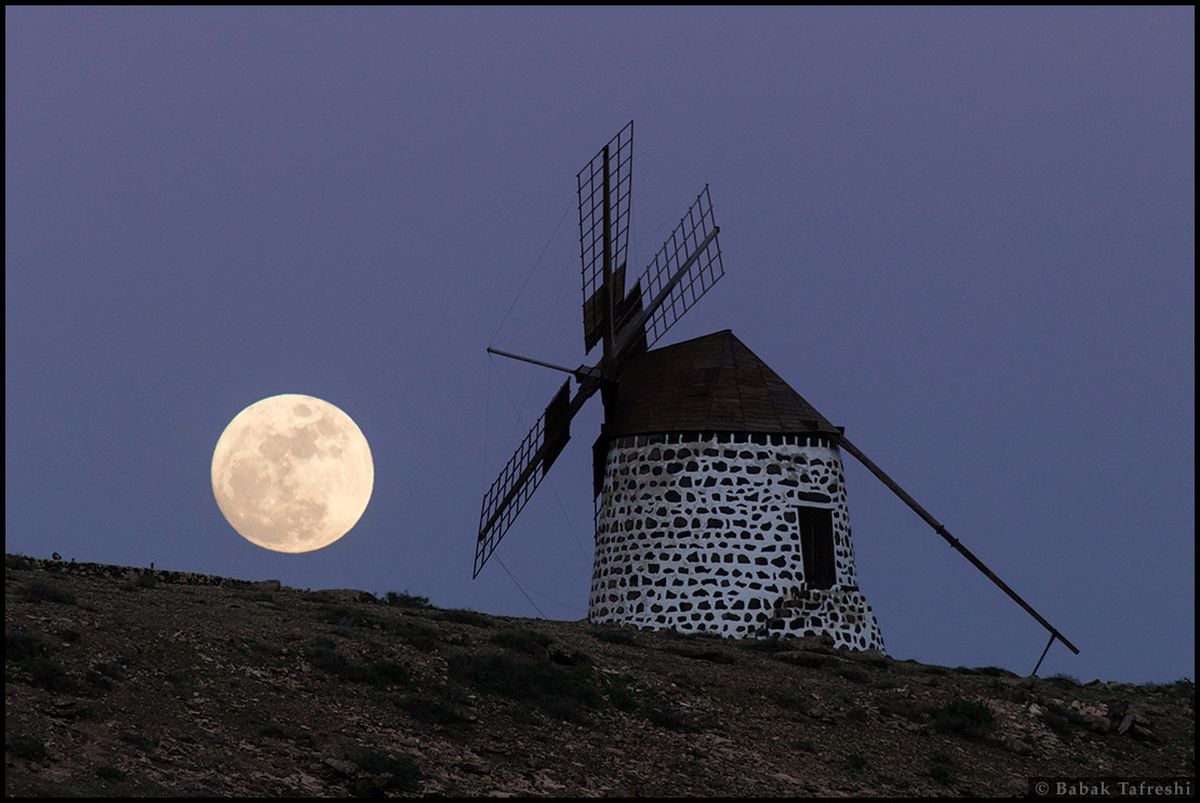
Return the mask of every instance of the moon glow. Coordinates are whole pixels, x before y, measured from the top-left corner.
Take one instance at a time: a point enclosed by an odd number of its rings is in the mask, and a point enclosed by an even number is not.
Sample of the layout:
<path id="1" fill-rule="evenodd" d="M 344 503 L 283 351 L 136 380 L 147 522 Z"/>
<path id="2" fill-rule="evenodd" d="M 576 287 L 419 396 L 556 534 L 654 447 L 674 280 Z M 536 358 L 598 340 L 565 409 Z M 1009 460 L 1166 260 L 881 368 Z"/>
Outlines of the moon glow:
<path id="1" fill-rule="evenodd" d="M 284 553 L 302 553 L 320 549 L 340 539 L 358 522 L 369 502 L 373 488 L 374 470 L 370 448 L 364 435 L 351 418 L 336 406 L 317 398 L 298 394 L 284 394 L 263 399 L 242 410 L 227 426 L 217 442 L 212 459 L 211 474 L 213 492 L 222 514 L 240 535 L 260 547 Z"/>

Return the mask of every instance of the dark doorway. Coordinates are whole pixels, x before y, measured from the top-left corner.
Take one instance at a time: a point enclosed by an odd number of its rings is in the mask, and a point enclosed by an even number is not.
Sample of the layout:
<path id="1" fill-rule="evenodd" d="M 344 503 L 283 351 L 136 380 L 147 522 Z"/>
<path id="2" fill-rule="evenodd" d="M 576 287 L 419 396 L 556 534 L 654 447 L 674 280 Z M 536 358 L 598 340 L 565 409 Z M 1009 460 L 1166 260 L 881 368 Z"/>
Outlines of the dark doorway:
<path id="1" fill-rule="evenodd" d="M 828 589 L 834 585 L 836 577 L 832 525 L 832 509 L 798 506 L 797 510 L 804 570 L 806 584 L 809 589 Z"/>

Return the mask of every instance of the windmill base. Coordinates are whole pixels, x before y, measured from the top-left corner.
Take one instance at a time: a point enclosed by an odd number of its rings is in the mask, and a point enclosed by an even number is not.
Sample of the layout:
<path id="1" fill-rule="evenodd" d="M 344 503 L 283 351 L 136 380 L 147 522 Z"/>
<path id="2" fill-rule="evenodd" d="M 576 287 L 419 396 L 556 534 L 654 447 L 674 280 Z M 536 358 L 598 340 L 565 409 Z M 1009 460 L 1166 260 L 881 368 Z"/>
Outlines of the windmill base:
<path id="1" fill-rule="evenodd" d="M 757 615 L 762 624 L 751 631 L 722 625 L 691 616 L 665 617 L 615 610 L 606 615 L 590 615 L 589 620 L 595 624 L 627 625 L 646 630 L 672 630 L 682 633 L 704 633 L 737 638 L 794 638 L 829 637 L 837 648 L 886 652 L 881 632 L 870 606 L 856 588 L 835 589 L 793 592 L 793 596 L 779 600 L 772 612 L 762 611 Z"/>
<path id="2" fill-rule="evenodd" d="M 597 514 L 596 553 L 588 617 L 593 622 L 744 638 L 830 636 L 839 647 L 883 650 L 883 641 L 872 612 L 857 585 L 841 461 L 837 446 L 825 435 L 773 435 L 746 433 L 672 433 L 614 439 L 609 445 Z"/>
<path id="3" fill-rule="evenodd" d="M 780 638 L 827 636 L 833 638 L 834 646 L 854 650 L 874 650 L 885 653 L 883 638 L 870 606 L 861 592 L 853 588 L 801 591 L 777 604 L 774 617 L 767 622 L 764 636 Z"/>

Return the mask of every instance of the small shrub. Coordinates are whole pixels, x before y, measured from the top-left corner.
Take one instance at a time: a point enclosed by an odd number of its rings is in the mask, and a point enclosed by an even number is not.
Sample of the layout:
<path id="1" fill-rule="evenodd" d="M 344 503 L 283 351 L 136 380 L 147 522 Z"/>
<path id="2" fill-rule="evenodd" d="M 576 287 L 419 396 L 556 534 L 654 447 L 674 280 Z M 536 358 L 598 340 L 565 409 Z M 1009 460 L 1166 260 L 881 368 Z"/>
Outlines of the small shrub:
<path id="1" fill-rule="evenodd" d="M 26 734 L 19 734 L 6 740 L 5 748 L 19 758 L 40 762 L 47 758 L 48 752 L 46 747 L 42 740 L 35 736 Z"/>
<path id="2" fill-rule="evenodd" d="M 838 676 L 856 683 L 864 684 L 869 682 L 870 678 L 867 672 L 857 667 L 840 667 L 834 672 Z"/>
<path id="3" fill-rule="evenodd" d="M 348 659 L 338 651 L 336 646 L 332 640 L 322 637 L 313 640 L 305 650 L 305 656 L 314 667 L 335 674 L 341 674 L 349 663 Z"/>
<path id="4" fill-rule="evenodd" d="M 857 654 L 860 656 L 857 660 L 860 665 L 875 669 L 886 669 L 890 671 L 895 663 L 894 659 L 884 654 L 872 650 L 870 651 Z"/>
<path id="5" fill-rule="evenodd" d="M 959 674 L 986 676 L 992 677 L 1013 678 L 1018 678 L 1017 674 L 1009 670 L 1000 667 L 988 666 L 983 667 L 957 667 L 954 671 Z"/>
<path id="6" fill-rule="evenodd" d="M 395 635 L 403 642 L 422 652 L 432 652 L 438 649 L 444 642 L 442 635 L 435 627 L 405 618 L 388 624 L 386 629 Z"/>
<path id="7" fill-rule="evenodd" d="M 1168 682 L 1152 682 L 1140 684 L 1140 688 L 1145 691 L 1153 693 L 1160 693 L 1191 696 L 1195 693 L 1194 681 L 1190 678 L 1182 677 L 1174 681 Z M 1099 680 L 1093 680 L 1086 685 L 1098 684 Z"/>
<path id="8" fill-rule="evenodd" d="M 669 653 L 694 660 L 701 660 L 713 663 L 728 664 L 736 663 L 736 659 L 724 652 L 715 649 L 699 650 L 684 648 L 669 648 L 664 651 Z"/>
<path id="9" fill-rule="evenodd" d="M 1168 684 L 1168 688 L 1173 691 L 1184 693 L 1194 693 L 1194 688 L 1195 684 L 1193 679 L 1185 677 L 1181 677 L 1172 683 Z"/>
<path id="10" fill-rule="evenodd" d="M 863 723 L 869 719 L 867 711 L 865 709 L 856 706 L 849 709 L 846 713 L 846 719 L 852 722 Z"/>
<path id="11" fill-rule="evenodd" d="M 385 601 L 388 605 L 407 608 L 431 608 L 429 597 L 409 594 L 407 591 L 403 592 L 388 591 L 385 595 Z"/>
<path id="12" fill-rule="evenodd" d="M 932 711 L 933 724 L 936 730 L 943 733 L 974 737 L 981 736 L 988 732 L 994 723 L 994 717 L 990 709 L 983 702 L 961 699 L 956 699 L 941 708 Z"/>
<path id="13" fill-rule="evenodd" d="M 681 732 L 694 732 L 695 728 L 690 725 L 682 711 L 669 702 L 660 700 L 645 707 L 642 712 L 645 718 L 653 724 L 671 730 Z"/>
<path id="14" fill-rule="evenodd" d="M 109 710 L 100 702 L 93 701 L 80 704 L 74 707 L 73 712 L 75 719 L 83 721 L 104 721 L 109 719 Z"/>
<path id="15" fill-rule="evenodd" d="M 34 634 L 19 630 L 6 630 L 5 637 L 5 661 L 11 661 L 20 662 L 28 658 L 43 656 L 48 653 L 49 645 Z"/>
<path id="16" fill-rule="evenodd" d="M 66 642 L 71 644 L 78 643 L 82 640 L 82 635 L 79 631 L 72 629 L 67 629 L 58 633 L 59 638 Z"/>
<path id="17" fill-rule="evenodd" d="M 602 692 L 608 703 L 619 710 L 630 712 L 637 710 L 639 706 L 638 696 L 632 685 L 632 679 L 627 676 L 617 676 L 608 675 L 600 677 Z"/>
<path id="18" fill-rule="evenodd" d="M 402 698 L 397 704 L 400 709 L 419 722 L 431 725 L 458 725 L 469 721 L 468 717 L 456 707 L 426 695 L 416 695 Z"/>
<path id="19" fill-rule="evenodd" d="M 144 570 L 129 574 L 126 580 L 121 586 L 121 590 L 129 592 L 155 588 L 159 583 L 157 573 L 152 570 Z"/>
<path id="20" fill-rule="evenodd" d="M 799 697 L 788 691 L 770 690 L 767 693 L 767 698 L 780 707 L 793 711 L 804 716 L 809 716 L 811 711 L 811 704 L 809 700 Z"/>
<path id="21" fill-rule="evenodd" d="M 107 780 L 118 781 L 122 780 L 126 777 L 126 773 L 119 769 L 110 765 L 101 765 L 96 768 L 95 773 L 100 779 Z"/>
<path id="22" fill-rule="evenodd" d="M 186 684 L 188 681 L 188 677 L 183 671 L 177 670 L 170 670 L 165 673 L 164 678 L 170 683 L 175 686 Z"/>
<path id="23" fill-rule="evenodd" d="M 101 691 L 106 692 L 112 690 L 115 685 L 111 679 L 91 669 L 85 676 L 84 681 L 90 686 Z"/>
<path id="24" fill-rule="evenodd" d="M 250 639 L 241 644 L 241 651 L 248 653 L 256 653 L 266 655 L 272 657 L 282 657 L 284 654 L 284 648 L 278 645 L 259 641 L 254 639 Z"/>
<path id="25" fill-rule="evenodd" d="M 490 640 L 496 644 L 533 655 L 546 655 L 547 647 L 552 643 L 552 639 L 542 634 L 530 630 L 519 628 L 509 628 L 495 633 Z"/>
<path id="26" fill-rule="evenodd" d="M 799 752 L 813 754 L 818 752 L 818 748 L 811 742 L 804 740 L 797 740 L 792 746 Z"/>
<path id="27" fill-rule="evenodd" d="M 345 605 L 326 605 L 321 608 L 318 615 L 320 620 L 336 627 L 346 628 L 359 627 L 373 628 L 377 629 L 382 627 L 381 621 L 374 615 L 368 612 Z"/>
<path id="28" fill-rule="evenodd" d="M 463 609 L 438 610 L 434 618 L 448 622 L 469 625 L 482 628 L 490 628 L 494 626 L 492 619 L 486 615 L 475 611 Z"/>
<path id="29" fill-rule="evenodd" d="M 555 663 L 561 665 L 571 667 L 593 666 L 595 662 L 588 654 L 568 649 L 553 648 L 549 648 L 548 653 L 550 660 Z"/>
<path id="30" fill-rule="evenodd" d="M 634 631 L 628 628 L 605 626 L 592 627 L 591 633 L 593 637 L 602 642 L 626 646 L 638 646 L 639 643 Z"/>
<path id="31" fill-rule="evenodd" d="M 28 659 L 24 664 L 25 668 L 30 672 L 33 685 L 57 692 L 72 691 L 75 687 L 75 681 L 70 677 L 65 668 L 50 658 L 37 657 Z"/>
<path id="32" fill-rule="evenodd" d="M 97 662 L 93 667 L 94 671 L 113 680 L 122 680 L 125 675 L 125 667 L 118 661 Z"/>
<path id="33" fill-rule="evenodd" d="M 784 652 L 773 654 L 773 657 L 786 663 L 805 668 L 815 669 L 823 667 L 831 663 L 834 659 L 826 655 L 808 652 Z"/>
<path id="34" fill-rule="evenodd" d="M 6 568 L 11 569 L 16 569 L 20 570 L 32 568 L 33 564 L 32 560 L 26 556 L 13 554 L 6 554 Z"/>
<path id="35" fill-rule="evenodd" d="M 928 720 L 930 710 L 928 706 L 904 700 L 894 700 L 881 703 L 879 707 L 880 713 L 886 716 L 897 716 L 918 723 Z"/>
<path id="36" fill-rule="evenodd" d="M 147 751 L 151 751 L 158 747 L 159 743 L 159 739 L 135 731 L 125 730 L 117 734 L 118 739 L 140 750 Z"/>
<path id="37" fill-rule="evenodd" d="M 33 602 L 51 602 L 69 605 L 76 604 L 76 596 L 68 590 L 53 584 L 38 580 L 31 583 L 25 590 L 24 595 L 27 600 Z"/>
<path id="38" fill-rule="evenodd" d="M 591 669 L 586 667 L 562 667 L 551 662 L 546 658 L 515 651 L 506 651 L 501 653 L 479 655 L 462 653 L 452 656 L 448 662 L 449 675 L 454 680 L 482 691 L 500 695 L 519 702 L 535 704 L 551 716 L 576 722 L 585 720 L 584 708 L 596 706 L 603 700 Z"/>
<path id="39" fill-rule="evenodd" d="M 1075 676 L 1063 673 L 1058 673 L 1043 679 L 1047 682 L 1060 686 L 1068 687 L 1081 685 L 1079 679 Z"/>
<path id="40" fill-rule="evenodd" d="M 356 748 L 350 752 L 350 759 L 359 767 L 363 774 L 356 777 L 351 786 L 351 793 L 357 796 L 385 797 L 387 792 L 416 792 L 422 789 L 422 775 L 417 764 L 406 756 L 386 754 L 365 748 Z"/>
<path id="41" fill-rule="evenodd" d="M 411 673 L 407 665 L 395 660 L 383 658 L 369 660 L 365 665 L 367 676 L 366 682 L 379 686 L 399 685 L 409 683 L 411 679 Z"/>
<path id="42" fill-rule="evenodd" d="M 271 722 L 257 727 L 256 732 L 260 737 L 292 742 L 302 746 L 312 746 L 313 738 L 310 734 L 295 727 L 290 724 L 279 724 Z"/>
<path id="43" fill-rule="evenodd" d="M 291 734 L 291 741 L 299 747 L 310 750 L 315 749 L 317 742 L 317 738 L 312 732 L 305 730 Z"/>
<path id="44" fill-rule="evenodd" d="M 867 762 L 865 758 L 857 754 L 849 754 L 847 757 L 847 766 L 851 771 L 858 772 L 865 768 Z"/>
<path id="45" fill-rule="evenodd" d="M 585 705 L 578 699 L 570 696 L 554 695 L 548 695 L 539 700 L 538 704 L 542 711 L 552 719 L 579 724 L 587 722 L 588 718 Z"/>
<path id="46" fill-rule="evenodd" d="M 409 682 L 411 676 L 407 666 L 394 660 L 378 658 L 362 662 L 355 661 L 340 653 L 332 641 L 326 638 L 319 638 L 313 640 L 305 651 L 305 656 L 314 667 L 348 681 L 379 686 L 386 686 Z"/>
<path id="47" fill-rule="evenodd" d="M 949 754 L 940 750 L 936 750 L 929 755 L 930 762 L 954 766 L 954 758 Z"/>
<path id="48" fill-rule="evenodd" d="M 105 692 L 112 690 L 115 686 L 115 682 L 123 679 L 125 675 L 125 670 L 123 665 L 116 661 L 98 662 L 85 674 L 84 680 L 90 686 L 98 690 Z"/>
<path id="49" fill-rule="evenodd" d="M 941 751 L 936 751 L 929 756 L 930 765 L 927 771 L 928 776 L 939 783 L 950 786 L 957 778 L 956 766 L 951 756 Z"/>

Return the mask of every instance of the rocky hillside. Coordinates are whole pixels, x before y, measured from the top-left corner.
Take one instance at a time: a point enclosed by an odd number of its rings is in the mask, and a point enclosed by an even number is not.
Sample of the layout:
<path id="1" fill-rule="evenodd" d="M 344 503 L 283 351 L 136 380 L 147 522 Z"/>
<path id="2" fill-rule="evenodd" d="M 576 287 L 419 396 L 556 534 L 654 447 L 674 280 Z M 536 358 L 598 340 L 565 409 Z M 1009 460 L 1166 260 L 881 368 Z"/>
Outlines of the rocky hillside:
<path id="1" fill-rule="evenodd" d="M 997 668 L 949 668 L 837 650 L 817 642 L 740 642 L 433 609 L 423 599 L 395 593 L 382 599 L 357 591 L 309 591 L 212 577 L 6 557 L 6 795 L 83 796 L 915 796 L 1024 795 L 1033 776 L 1194 776 L 1194 688 L 1191 682 L 1145 686 L 1057 678 L 1026 679 Z"/>

